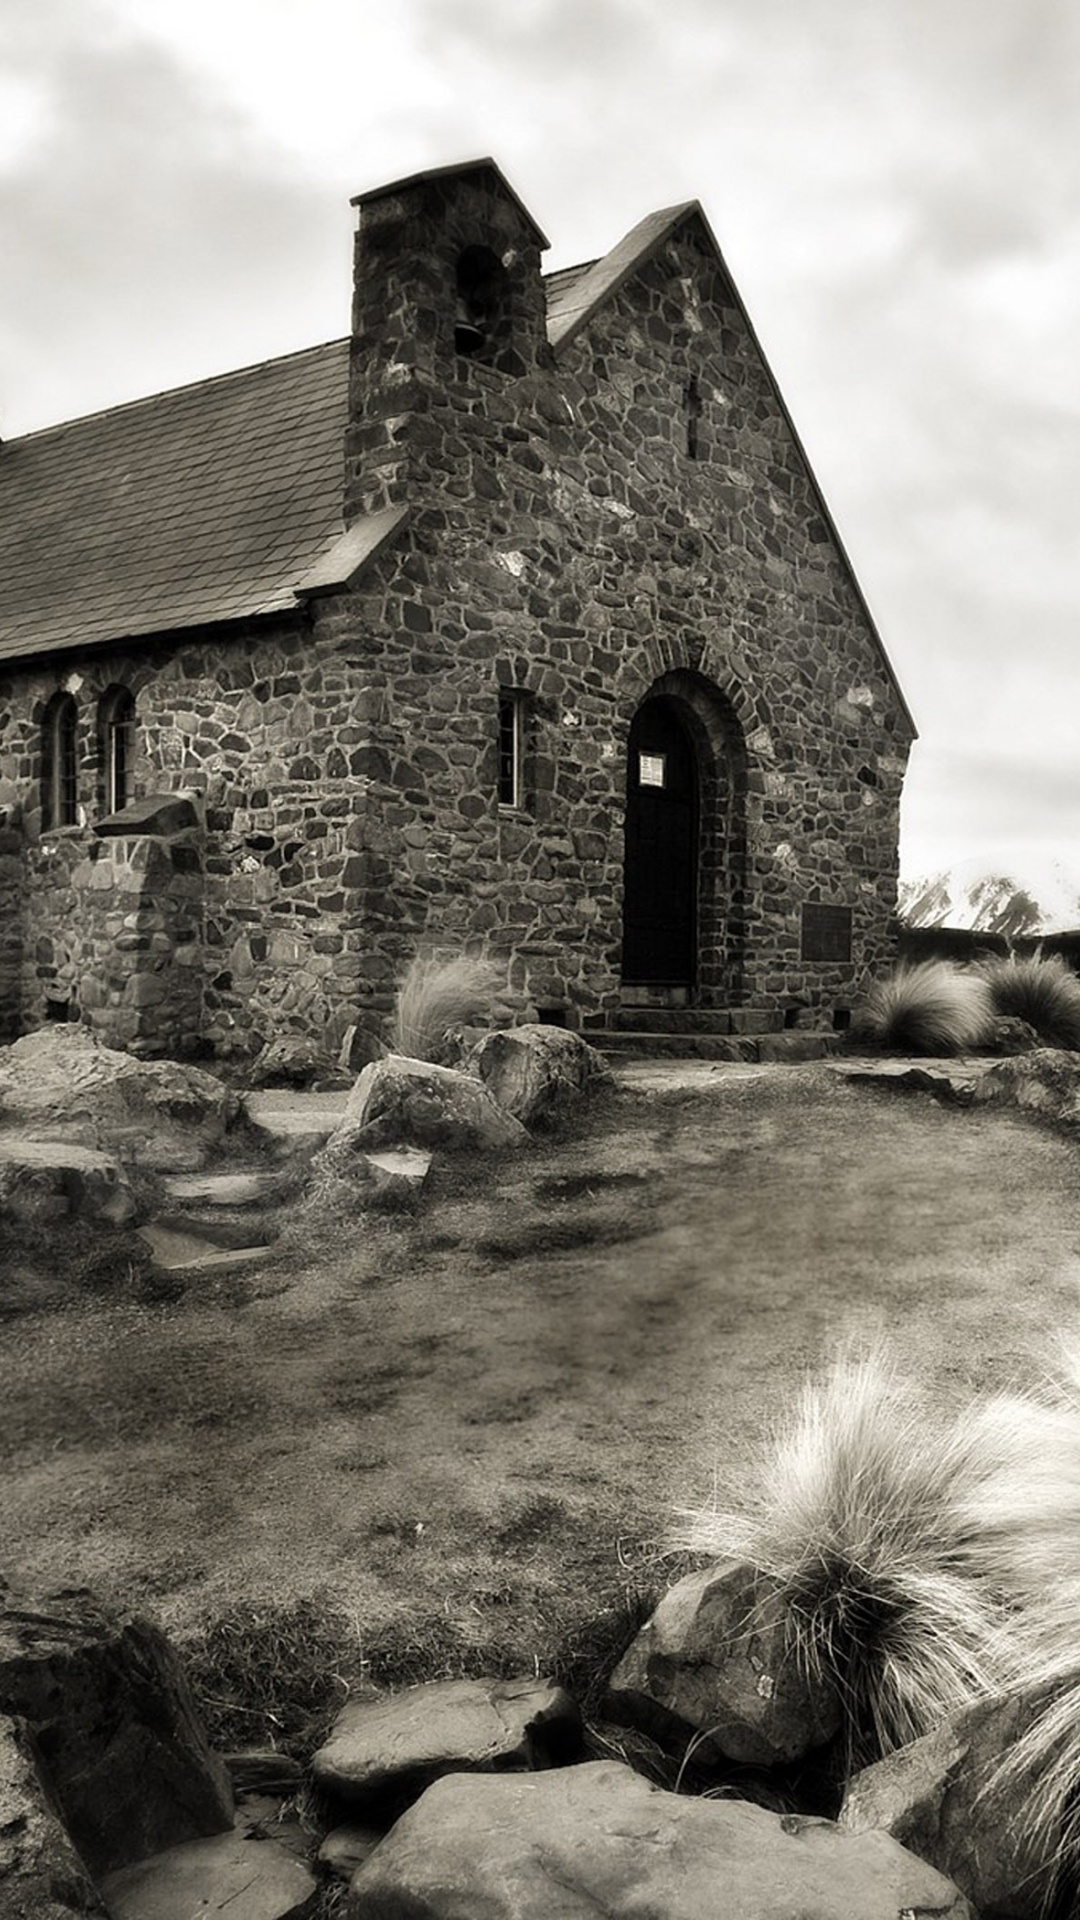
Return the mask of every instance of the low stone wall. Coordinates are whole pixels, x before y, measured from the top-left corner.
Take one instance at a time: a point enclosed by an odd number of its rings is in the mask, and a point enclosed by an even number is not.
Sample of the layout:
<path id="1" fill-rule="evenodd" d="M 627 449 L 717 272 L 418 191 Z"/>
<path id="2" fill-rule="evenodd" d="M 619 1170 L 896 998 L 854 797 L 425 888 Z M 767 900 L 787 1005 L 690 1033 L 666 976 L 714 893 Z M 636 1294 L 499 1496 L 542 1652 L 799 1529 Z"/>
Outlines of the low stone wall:
<path id="1" fill-rule="evenodd" d="M 32 1028 L 49 1019 L 84 1019 L 106 1042 L 136 1052 L 187 1054 L 200 1049 L 202 1024 L 203 859 L 197 827 L 164 837 L 143 833 L 104 838 L 86 829 L 71 829 L 49 836 L 27 851 L 26 862 L 35 897 L 35 939 L 23 965 L 23 1025 Z"/>
<path id="2" fill-rule="evenodd" d="M 21 1016 L 23 949 L 25 937 L 23 879 L 23 840 L 20 811 L 17 807 L 0 809 L 0 1043 L 15 1038 L 21 1030 Z"/>

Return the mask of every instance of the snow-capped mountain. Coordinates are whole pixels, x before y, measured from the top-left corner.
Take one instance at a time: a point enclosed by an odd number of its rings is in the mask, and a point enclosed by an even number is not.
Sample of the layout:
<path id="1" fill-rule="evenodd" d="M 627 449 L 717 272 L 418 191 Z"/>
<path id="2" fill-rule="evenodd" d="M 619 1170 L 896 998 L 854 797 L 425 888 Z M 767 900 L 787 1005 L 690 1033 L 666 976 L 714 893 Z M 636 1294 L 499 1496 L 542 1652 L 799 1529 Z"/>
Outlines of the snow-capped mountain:
<path id="1" fill-rule="evenodd" d="M 981 862 L 963 862 L 945 873 L 902 880 L 899 892 L 899 917 L 910 927 L 946 927 L 992 932 L 1010 937 L 1080 930 L 1080 873 L 1054 861 L 1037 872 L 1027 861 L 1019 871 L 996 871 Z"/>

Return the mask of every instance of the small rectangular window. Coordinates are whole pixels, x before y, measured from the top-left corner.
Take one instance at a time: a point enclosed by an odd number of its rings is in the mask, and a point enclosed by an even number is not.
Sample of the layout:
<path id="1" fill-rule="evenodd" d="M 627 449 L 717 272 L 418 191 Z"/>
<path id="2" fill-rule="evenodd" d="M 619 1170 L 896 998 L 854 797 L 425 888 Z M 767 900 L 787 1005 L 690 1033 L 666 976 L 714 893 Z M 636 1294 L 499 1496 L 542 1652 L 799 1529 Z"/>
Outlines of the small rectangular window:
<path id="1" fill-rule="evenodd" d="M 686 454 L 691 461 L 701 458 L 701 437 L 700 426 L 702 411 L 702 401 L 699 381 L 696 375 L 692 375 L 688 380 L 684 396 L 684 405 L 686 440 Z"/>
<path id="2" fill-rule="evenodd" d="M 502 691 L 499 696 L 498 717 L 498 802 L 501 807 L 521 808 L 524 797 L 524 747 L 525 729 L 524 720 L 526 696 L 518 691 Z"/>

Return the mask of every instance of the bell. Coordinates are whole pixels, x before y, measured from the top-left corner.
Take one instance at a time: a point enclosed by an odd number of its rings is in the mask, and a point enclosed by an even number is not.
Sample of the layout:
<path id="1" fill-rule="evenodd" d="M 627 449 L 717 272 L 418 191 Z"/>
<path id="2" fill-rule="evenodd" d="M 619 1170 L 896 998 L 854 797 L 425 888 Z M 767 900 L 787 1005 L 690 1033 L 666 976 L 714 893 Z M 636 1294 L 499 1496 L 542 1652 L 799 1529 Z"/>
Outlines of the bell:
<path id="1" fill-rule="evenodd" d="M 456 352 L 465 356 L 473 356 L 484 346 L 486 339 L 485 331 L 467 307 L 461 305 L 456 314 L 454 324 L 454 343 Z"/>

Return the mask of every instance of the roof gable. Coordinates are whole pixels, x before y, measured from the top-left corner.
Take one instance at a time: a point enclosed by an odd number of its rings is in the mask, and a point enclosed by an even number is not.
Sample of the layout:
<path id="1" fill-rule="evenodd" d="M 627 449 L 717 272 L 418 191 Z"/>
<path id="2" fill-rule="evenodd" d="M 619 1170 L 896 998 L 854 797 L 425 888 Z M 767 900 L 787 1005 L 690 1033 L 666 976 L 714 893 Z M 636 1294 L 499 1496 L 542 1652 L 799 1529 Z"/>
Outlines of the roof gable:
<path id="1" fill-rule="evenodd" d="M 692 219 L 700 227 L 720 269 L 804 467 L 828 531 L 846 571 L 899 706 L 914 738 L 918 732 L 873 616 L 837 526 L 749 314 L 699 201 L 681 203 L 646 216 L 605 256 L 585 268 L 577 270 L 555 289 L 549 306 L 549 338 L 556 351 L 568 347 L 591 319 L 653 256 L 673 233 Z"/>

